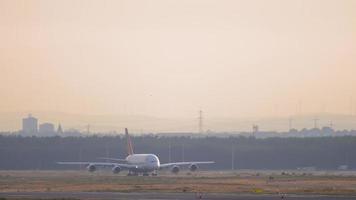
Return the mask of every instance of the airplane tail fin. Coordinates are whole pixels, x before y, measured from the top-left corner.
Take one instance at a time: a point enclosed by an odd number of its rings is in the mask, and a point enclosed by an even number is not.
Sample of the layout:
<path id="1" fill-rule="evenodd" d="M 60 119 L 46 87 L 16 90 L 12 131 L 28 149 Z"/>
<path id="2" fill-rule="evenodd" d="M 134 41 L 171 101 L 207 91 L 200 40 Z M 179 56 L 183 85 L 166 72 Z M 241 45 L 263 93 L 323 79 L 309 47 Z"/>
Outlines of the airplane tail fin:
<path id="1" fill-rule="evenodd" d="M 125 129 L 125 134 L 127 142 L 127 151 L 128 155 L 130 155 L 134 154 L 133 149 L 133 148 L 132 144 L 131 139 L 128 133 L 128 129 L 126 127 Z"/>

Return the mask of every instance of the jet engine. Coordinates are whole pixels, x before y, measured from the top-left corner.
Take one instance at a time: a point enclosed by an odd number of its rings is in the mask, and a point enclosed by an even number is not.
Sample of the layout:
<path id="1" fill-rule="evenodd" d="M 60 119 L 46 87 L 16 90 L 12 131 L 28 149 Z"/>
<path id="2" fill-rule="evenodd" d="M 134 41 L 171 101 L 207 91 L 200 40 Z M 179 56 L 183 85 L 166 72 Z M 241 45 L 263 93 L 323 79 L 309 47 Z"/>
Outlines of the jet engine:
<path id="1" fill-rule="evenodd" d="M 115 174 L 118 174 L 121 170 L 122 169 L 118 166 L 116 166 L 112 168 L 112 172 Z"/>
<path id="2" fill-rule="evenodd" d="M 89 165 L 88 164 L 87 169 L 89 172 L 92 172 L 96 171 L 96 167 L 93 165 Z"/>
<path id="3" fill-rule="evenodd" d="M 172 173 L 177 174 L 180 170 L 179 166 L 176 165 L 172 167 L 171 170 Z"/>
<path id="4" fill-rule="evenodd" d="M 198 168 L 199 167 L 195 164 L 191 164 L 189 167 L 189 170 L 192 172 L 196 171 Z"/>

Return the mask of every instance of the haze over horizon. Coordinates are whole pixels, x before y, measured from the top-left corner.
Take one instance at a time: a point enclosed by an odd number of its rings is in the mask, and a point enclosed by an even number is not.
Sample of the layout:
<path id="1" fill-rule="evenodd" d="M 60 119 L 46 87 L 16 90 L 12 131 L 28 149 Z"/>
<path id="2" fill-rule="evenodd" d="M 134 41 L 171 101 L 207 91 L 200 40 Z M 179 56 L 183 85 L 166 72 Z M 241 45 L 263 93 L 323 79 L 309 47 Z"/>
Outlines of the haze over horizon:
<path id="1" fill-rule="evenodd" d="M 231 1 L 203 0 L 108 1 L 85 1 L 35 0 L 31 1 L 9 0 L 0 0 L 0 113 L 43 112 L 47 111 L 85 115 L 151 116 L 161 118 L 196 119 L 199 108 L 210 118 L 248 119 L 253 118 L 277 118 L 318 113 L 329 113 L 353 115 L 356 109 L 356 0 L 298 0 L 294 1 L 274 0 Z"/>

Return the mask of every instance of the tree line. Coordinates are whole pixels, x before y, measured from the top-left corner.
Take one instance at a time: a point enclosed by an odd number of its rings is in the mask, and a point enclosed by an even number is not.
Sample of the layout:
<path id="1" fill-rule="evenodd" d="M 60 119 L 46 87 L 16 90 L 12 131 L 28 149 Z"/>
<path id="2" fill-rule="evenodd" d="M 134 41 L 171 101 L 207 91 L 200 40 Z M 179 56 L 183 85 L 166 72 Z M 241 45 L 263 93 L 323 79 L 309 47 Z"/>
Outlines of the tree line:
<path id="1" fill-rule="evenodd" d="M 204 161 L 211 160 L 217 163 L 210 166 L 204 166 L 205 169 L 212 169 L 227 170 L 233 167 L 236 169 L 295 169 L 303 167 L 315 167 L 318 169 L 336 169 L 341 165 L 348 165 L 351 169 L 356 167 L 356 136 L 334 137 L 296 138 L 275 138 L 257 139 L 253 137 L 206 137 L 172 136 L 168 137 L 153 135 L 133 136 L 132 139 L 135 153 L 153 153 L 159 156 L 161 163 L 184 161 Z M 116 136 L 57 137 L 36 137 L 8 136 L 0 135 L 0 170 L 19 170 L 36 169 L 40 170 L 61 169 L 79 169 L 75 166 L 65 166 L 56 164 L 57 161 L 103 161 L 98 159 L 100 157 L 107 157 L 124 158 L 126 156 L 126 140 L 122 135 Z"/>

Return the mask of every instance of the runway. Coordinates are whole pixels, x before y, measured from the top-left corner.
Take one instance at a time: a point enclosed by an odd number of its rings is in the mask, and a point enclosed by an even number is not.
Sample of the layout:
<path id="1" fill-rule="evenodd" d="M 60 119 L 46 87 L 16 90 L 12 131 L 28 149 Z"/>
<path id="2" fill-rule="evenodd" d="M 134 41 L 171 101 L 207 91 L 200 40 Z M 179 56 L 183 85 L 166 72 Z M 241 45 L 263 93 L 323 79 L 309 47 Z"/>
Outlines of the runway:
<path id="1" fill-rule="evenodd" d="M 109 192 L 14 192 L 10 193 L 0 193 L 0 198 L 29 199 L 55 199 L 61 198 L 88 200 L 129 200 L 133 199 L 138 200 L 151 200 L 155 199 L 160 200 L 182 200 L 199 199 L 195 193 L 131 193 Z M 279 195 L 265 195 L 243 194 L 229 194 L 211 193 L 206 194 L 202 194 L 202 199 L 211 200 L 277 200 L 281 199 L 304 200 L 355 200 L 356 196 L 345 196 L 305 195 L 287 195 L 283 196 Z"/>

